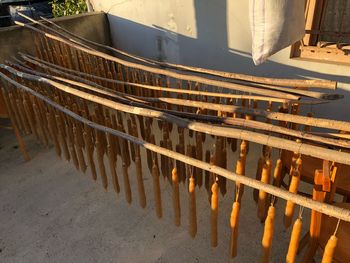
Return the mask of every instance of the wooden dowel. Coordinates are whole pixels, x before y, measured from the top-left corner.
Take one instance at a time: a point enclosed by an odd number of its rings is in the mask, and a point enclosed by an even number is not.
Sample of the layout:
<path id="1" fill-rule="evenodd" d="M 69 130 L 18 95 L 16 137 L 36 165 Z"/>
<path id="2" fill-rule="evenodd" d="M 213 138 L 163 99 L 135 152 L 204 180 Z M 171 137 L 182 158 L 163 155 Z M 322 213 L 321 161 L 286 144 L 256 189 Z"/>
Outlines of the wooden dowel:
<path id="1" fill-rule="evenodd" d="M 236 168 L 236 174 L 244 176 L 245 174 L 245 163 L 246 161 L 244 157 L 240 157 L 237 161 Z M 240 182 L 236 182 L 236 188 L 235 195 L 237 198 L 237 200 L 236 201 L 240 203 L 244 192 L 244 185 L 239 183 Z"/>
<path id="2" fill-rule="evenodd" d="M 135 162 L 135 151 L 134 144 L 130 143 L 130 153 L 132 161 Z M 129 118 L 127 121 L 128 132 L 129 134 L 133 134 L 132 128 L 131 121 Z"/>
<path id="3" fill-rule="evenodd" d="M 20 118 L 20 114 L 18 109 L 17 106 L 15 99 L 12 92 L 10 90 L 8 93 L 8 104 L 11 109 L 15 122 L 17 127 L 22 131 L 24 130 L 24 124 L 22 123 L 22 119 Z"/>
<path id="4" fill-rule="evenodd" d="M 266 212 L 268 197 L 268 193 L 262 190 L 259 190 L 258 207 L 258 217 L 262 222 L 264 221 L 266 216 Z M 269 159 L 267 159 L 263 165 L 262 169 L 261 178 L 261 182 L 264 183 L 269 184 L 270 180 L 271 168 L 271 160 Z"/>
<path id="5" fill-rule="evenodd" d="M 91 131 L 90 127 L 86 127 L 85 131 L 83 133 L 84 141 L 86 146 L 86 150 L 88 162 L 91 172 L 93 180 L 97 180 L 97 175 L 96 168 L 93 157 L 94 147 L 94 145 L 91 136 Z"/>
<path id="6" fill-rule="evenodd" d="M 71 157 L 74 165 L 77 170 L 79 170 L 79 164 L 75 148 L 74 143 L 74 141 L 72 131 L 68 120 L 65 124 L 65 128 L 67 136 L 68 142 L 68 147 L 70 154 Z"/>
<path id="7" fill-rule="evenodd" d="M 148 131 L 145 136 L 147 138 L 143 139 L 148 142 L 151 142 L 152 135 L 154 139 L 154 137 L 152 133 L 152 130 L 151 125 L 147 117 L 146 119 L 146 124 L 145 126 L 147 131 Z M 147 164 L 150 172 L 151 170 L 152 172 L 153 163 L 152 156 L 152 152 L 148 150 L 146 150 Z"/>
<path id="8" fill-rule="evenodd" d="M 132 195 L 130 183 L 129 178 L 128 172 L 128 168 L 125 162 L 123 160 L 122 167 L 123 178 L 124 184 L 124 188 L 125 198 L 128 204 L 131 204 L 132 200 Z"/>
<path id="9" fill-rule="evenodd" d="M 33 112 L 30 106 L 30 104 L 27 99 L 24 99 L 23 103 L 24 105 L 24 109 L 28 118 L 28 119 L 30 126 L 31 131 L 34 135 L 37 140 L 39 140 L 39 139 L 35 123 L 35 120 Z"/>
<path id="10" fill-rule="evenodd" d="M 57 136 L 57 129 L 55 129 L 53 122 L 53 113 L 51 113 L 47 112 L 46 114 L 49 125 L 49 131 L 53 140 L 54 145 L 55 147 L 55 151 L 58 156 L 61 157 L 61 149 Z"/>
<path id="11" fill-rule="evenodd" d="M 126 200 L 130 205 L 132 201 L 132 195 L 130 183 L 129 179 L 128 168 L 130 165 L 130 159 L 128 141 L 119 137 L 118 139 L 121 147 L 122 167 L 123 178 L 124 184 L 124 192 Z M 120 114 L 118 114 L 118 130 L 124 132 L 124 129 L 122 125 L 122 118 Z"/>
<path id="12" fill-rule="evenodd" d="M 113 187 L 115 192 L 118 193 L 120 192 L 120 187 L 118 178 L 116 170 L 116 159 L 113 144 L 113 139 L 112 135 L 108 133 L 107 136 L 107 143 L 108 141 L 107 150 L 107 154 L 109 162 L 109 166 L 112 179 Z"/>
<path id="13" fill-rule="evenodd" d="M 61 115 L 62 113 L 60 114 L 56 114 L 55 116 L 58 128 L 58 132 L 60 139 L 64 155 L 66 160 L 69 161 L 70 161 L 70 155 L 66 139 L 66 134 L 63 122 Z"/>
<path id="14" fill-rule="evenodd" d="M 87 168 L 85 161 L 84 156 L 82 149 L 82 145 L 78 142 L 80 141 L 79 136 L 81 136 L 77 130 L 77 127 L 75 126 L 74 125 L 73 130 L 74 139 L 75 143 L 76 147 L 75 147 L 78 159 L 79 167 L 81 171 L 85 173 Z"/>
<path id="15" fill-rule="evenodd" d="M 34 101 L 33 106 L 35 118 L 35 122 L 38 128 L 39 128 L 39 132 L 40 136 L 39 136 L 41 139 L 41 143 L 42 141 L 43 145 L 48 146 L 48 139 L 44 129 L 43 124 L 41 119 L 39 110 L 38 106 Z"/>
<path id="16" fill-rule="evenodd" d="M 113 137 L 113 139 L 115 150 L 115 158 L 117 161 L 117 157 L 118 155 L 121 156 L 121 151 L 119 141 L 117 137 Z M 113 129 L 118 129 L 117 121 L 116 118 L 115 114 L 112 114 L 111 116 L 112 124 L 111 122 Z"/>
<path id="17" fill-rule="evenodd" d="M 139 197 L 139 203 L 142 208 L 145 208 L 146 206 L 146 197 L 143 180 L 142 173 L 142 168 L 140 154 L 138 153 L 136 153 L 135 159 L 136 171 L 137 181 Z M 140 149 L 136 150 L 139 151 L 139 150 Z"/>
<path id="18" fill-rule="evenodd" d="M 226 150 L 225 141 L 223 137 L 218 137 L 216 138 L 215 149 L 215 159 L 216 165 L 226 169 L 227 165 L 227 159 Z M 226 186 L 226 178 L 224 177 L 218 176 L 218 183 L 220 191 L 223 196 L 225 195 L 227 191 Z"/>
<path id="19" fill-rule="evenodd" d="M 96 135 L 96 147 L 97 159 L 100 173 L 102 185 L 105 190 L 107 190 L 108 186 L 108 182 L 106 173 L 105 168 L 104 161 L 103 159 L 104 155 L 101 143 L 100 136 L 101 135 Z"/>
<path id="20" fill-rule="evenodd" d="M 25 110 L 24 112 L 23 100 L 21 97 L 20 99 L 16 99 L 16 105 L 18 109 L 20 118 L 22 123 L 23 123 L 24 127 L 23 127 L 26 134 L 30 134 L 31 130 L 30 129 L 29 122 Z"/>
<path id="21" fill-rule="evenodd" d="M 162 218 L 162 207 L 161 192 L 159 179 L 160 175 L 158 166 L 156 161 L 153 158 L 152 175 L 153 182 L 154 196 L 155 202 L 156 214 L 158 218 Z"/>
<path id="22" fill-rule="evenodd" d="M 281 175 L 283 167 L 282 159 L 280 158 L 276 160 L 276 163 L 273 175 L 273 185 L 279 187 L 280 187 L 281 183 Z"/>
<path id="23" fill-rule="evenodd" d="M 201 133 L 197 132 L 196 132 L 195 136 L 196 144 L 196 159 L 201 160 L 202 160 L 203 156 L 203 151 L 202 138 Z M 203 183 L 203 172 L 200 168 L 196 168 L 198 169 L 195 169 L 196 174 L 196 178 L 198 186 L 201 187 Z"/>
<path id="24" fill-rule="evenodd" d="M 206 190 L 209 192 L 210 188 L 210 182 L 209 184 L 210 177 L 210 173 L 209 171 L 205 171 L 205 182 L 204 182 Z M 205 161 L 206 163 L 210 163 L 210 159 L 211 155 L 210 150 L 207 150 L 205 153 Z"/>
<path id="25" fill-rule="evenodd" d="M 26 162 L 30 160 L 30 158 L 27 151 L 22 137 L 20 133 L 16 124 L 13 112 L 10 107 L 8 101 L 5 99 L 7 98 L 5 89 L 3 88 L 1 88 L 4 99 L 5 107 L 6 111 L 10 117 L 11 125 L 15 133 L 15 135 L 24 159 Z"/>
<path id="26" fill-rule="evenodd" d="M 262 156 L 260 156 L 258 160 L 256 173 L 255 178 L 255 179 L 260 181 L 261 179 L 262 170 L 265 162 L 265 158 Z M 258 202 L 259 196 L 259 191 L 258 189 L 254 189 L 253 192 L 253 198 L 256 203 Z"/>
<path id="27" fill-rule="evenodd" d="M 176 152 L 183 154 L 185 154 L 185 143 L 184 132 L 184 128 L 178 128 L 179 139 L 179 143 L 180 144 L 176 145 Z M 176 167 L 179 180 L 180 182 L 181 180 L 184 184 L 186 181 L 186 168 L 184 163 L 182 162 L 176 161 Z"/>
<path id="28" fill-rule="evenodd" d="M 300 157 L 296 160 L 296 166 L 294 171 L 292 175 L 291 181 L 289 187 L 289 192 L 293 193 L 297 193 L 300 181 L 300 175 L 302 163 L 302 161 Z M 293 202 L 289 201 L 287 201 L 286 204 L 284 216 L 284 224 L 287 229 L 291 224 L 293 219 L 295 205 Z"/>

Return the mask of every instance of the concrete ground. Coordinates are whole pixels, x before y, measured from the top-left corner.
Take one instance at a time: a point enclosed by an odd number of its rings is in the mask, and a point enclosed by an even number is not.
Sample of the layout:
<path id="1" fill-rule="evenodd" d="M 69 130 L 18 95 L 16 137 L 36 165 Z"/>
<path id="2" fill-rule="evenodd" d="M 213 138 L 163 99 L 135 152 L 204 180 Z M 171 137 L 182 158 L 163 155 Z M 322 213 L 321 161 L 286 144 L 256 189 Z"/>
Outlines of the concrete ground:
<path id="1" fill-rule="evenodd" d="M 23 161 L 14 136 L 11 130 L 0 129 L 0 262 L 139 262 L 151 263 L 156 262 L 231 262 L 228 254 L 229 236 L 229 220 L 233 197 L 233 182 L 228 182 L 228 191 L 225 197 L 220 196 L 219 213 L 219 244 L 217 248 L 210 248 L 210 208 L 205 187 L 197 191 L 198 234 L 193 241 L 188 233 L 187 189 L 181 184 L 181 227 L 176 227 L 173 222 L 171 195 L 172 190 L 169 184 L 161 178 L 164 219 L 156 219 L 154 206 L 152 182 L 144 161 L 144 180 L 147 197 L 147 208 L 141 209 L 138 204 L 137 187 L 133 167 L 130 171 L 133 197 L 133 203 L 129 206 L 125 200 L 123 190 L 117 196 L 111 187 L 105 192 L 98 177 L 97 182 L 93 181 L 89 169 L 85 174 L 76 171 L 72 164 L 58 158 L 52 146 L 48 148 L 38 144 L 30 135 L 25 140 L 31 159 L 28 163 Z M 256 208 L 251 189 L 245 188 L 240 220 L 238 256 L 234 262 L 258 262 L 261 249 L 261 242 L 263 226 L 256 217 Z M 280 200 L 277 204 L 277 214 L 271 262 L 284 262 L 291 230 L 285 230 L 282 223 L 285 202 Z M 247 166 L 247 175 L 255 175 L 257 157 L 261 154 L 261 149 L 251 144 Z M 229 153 L 228 163 L 232 170 L 238 153 Z M 308 226 L 309 210 L 304 210 L 304 234 Z M 118 177 L 122 187 L 122 177 Z M 117 171 L 122 174 L 119 166 Z"/>

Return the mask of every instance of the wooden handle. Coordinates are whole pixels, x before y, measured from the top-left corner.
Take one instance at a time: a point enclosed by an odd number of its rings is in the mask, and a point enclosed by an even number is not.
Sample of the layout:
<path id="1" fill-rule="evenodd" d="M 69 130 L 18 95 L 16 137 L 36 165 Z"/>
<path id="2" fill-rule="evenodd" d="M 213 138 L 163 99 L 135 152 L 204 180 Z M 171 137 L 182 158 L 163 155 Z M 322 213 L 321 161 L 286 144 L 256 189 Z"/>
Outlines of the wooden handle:
<path id="1" fill-rule="evenodd" d="M 265 191 L 261 190 L 259 190 L 258 209 L 258 218 L 263 222 L 266 216 L 266 208 L 268 199 L 268 195 Z M 271 160 L 268 159 L 263 166 L 261 176 L 261 182 L 268 184 L 270 182 L 271 166 Z"/>

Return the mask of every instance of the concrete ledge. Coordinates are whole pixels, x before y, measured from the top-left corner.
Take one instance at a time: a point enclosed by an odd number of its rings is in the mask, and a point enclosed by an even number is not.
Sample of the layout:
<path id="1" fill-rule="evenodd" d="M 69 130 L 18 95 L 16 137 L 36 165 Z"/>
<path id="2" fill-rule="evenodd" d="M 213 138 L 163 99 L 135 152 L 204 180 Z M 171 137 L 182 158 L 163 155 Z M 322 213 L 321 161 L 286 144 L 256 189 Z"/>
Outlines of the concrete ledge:
<path id="1" fill-rule="evenodd" d="M 56 18 L 52 20 L 78 35 L 96 42 L 111 45 L 108 20 L 106 14 L 102 12 L 93 12 L 71 16 Z M 28 53 L 34 55 L 35 53 L 35 49 L 32 32 L 30 30 L 17 26 L 9 26 L 11 27 L 1 28 L 0 31 L 0 63 L 4 63 L 5 60 L 11 58 L 11 56 L 15 56 L 19 51 Z"/>

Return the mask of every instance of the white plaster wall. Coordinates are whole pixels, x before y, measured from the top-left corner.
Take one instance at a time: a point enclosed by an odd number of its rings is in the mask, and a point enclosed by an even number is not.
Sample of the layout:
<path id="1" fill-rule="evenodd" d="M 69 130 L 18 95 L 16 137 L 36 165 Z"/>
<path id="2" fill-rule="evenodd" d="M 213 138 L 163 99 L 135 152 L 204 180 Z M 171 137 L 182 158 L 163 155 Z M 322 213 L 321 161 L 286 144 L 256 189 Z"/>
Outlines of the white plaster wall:
<path id="1" fill-rule="evenodd" d="M 304 109 L 316 111 L 316 116 L 350 120 L 350 66 L 300 60 L 289 58 L 291 48 L 286 48 L 273 56 L 263 65 L 255 66 L 250 58 L 251 46 L 251 37 L 249 28 L 248 7 L 248 0 L 118 0 L 92 0 L 92 4 L 95 10 L 107 12 L 111 30 L 113 44 L 118 48 L 138 55 L 171 62 L 236 72 L 264 76 L 294 78 L 320 78 L 331 79 L 339 81 L 338 92 L 346 95 L 345 99 L 320 106 L 315 106 L 311 109 Z"/>

